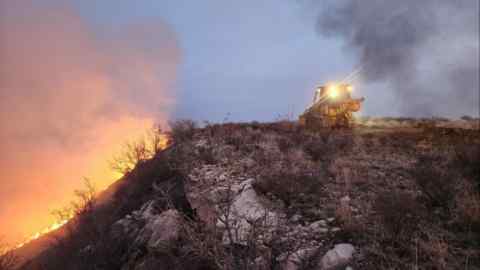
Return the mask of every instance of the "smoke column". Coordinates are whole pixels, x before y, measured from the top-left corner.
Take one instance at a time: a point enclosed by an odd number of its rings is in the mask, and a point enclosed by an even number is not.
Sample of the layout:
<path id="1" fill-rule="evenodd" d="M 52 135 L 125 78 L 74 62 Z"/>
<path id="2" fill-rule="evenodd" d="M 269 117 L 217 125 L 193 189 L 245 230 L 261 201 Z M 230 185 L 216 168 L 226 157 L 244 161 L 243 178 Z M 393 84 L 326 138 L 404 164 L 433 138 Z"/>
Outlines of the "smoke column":
<path id="1" fill-rule="evenodd" d="M 371 0 L 327 0 L 312 2 L 320 8 L 317 26 L 319 32 L 324 35 L 342 38 L 346 43 L 346 48 L 357 56 L 360 64 L 364 66 L 362 78 L 371 83 L 386 83 L 389 87 L 381 91 L 392 91 L 399 103 L 402 114 L 416 116 L 459 116 L 463 114 L 478 115 L 479 111 L 479 1 L 475 0 L 415 0 L 393 1 Z M 375 99 L 374 95 L 367 99 Z"/>
<path id="2" fill-rule="evenodd" d="M 108 162 L 125 140 L 130 139 L 154 123 L 164 123 L 173 104 L 174 96 L 171 90 L 175 82 L 176 69 L 180 55 L 175 36 L 164 22 L 152 21 L 126 26 L 117 31 L 94 33 L 87 22 L 69 6 L 59 1 L 32 1 L 0 0 L 0 226 L 0 233 L 11 243 L 48 226 L 53 220 L 51 210 L 64 206 L 71 198 L 74 189 L 81 187 L 82 176 L 91 177 L 99 189 L 106 187 L 114 178 L 108 167 Z"/>

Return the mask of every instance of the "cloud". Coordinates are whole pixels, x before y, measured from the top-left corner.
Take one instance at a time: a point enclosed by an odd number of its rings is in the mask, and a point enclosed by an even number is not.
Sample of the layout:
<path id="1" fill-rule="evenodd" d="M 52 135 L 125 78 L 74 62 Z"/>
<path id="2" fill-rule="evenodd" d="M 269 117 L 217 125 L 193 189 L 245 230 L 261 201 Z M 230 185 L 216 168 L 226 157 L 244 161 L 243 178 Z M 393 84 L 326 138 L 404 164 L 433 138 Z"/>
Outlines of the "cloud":
<path id="1" fill-rule="evenodd" d="M 362 78 L 371 83 L 381 82 L 390 86 L 403 114 L 427 116 L 434 115 L 457 116 L 464 114 L 478 115 L 479 89 L 479 24 L 478 1 L 464 0 L 455 1 L 441 0 L 425 0 L 387 1 L 369 0 L 363 1 L 345 0 L 321 1 L 321 10 L 318 20 L 318 30 L 322 35 L 340 37 L 345 41 L 348 49 L 356 54 L 359 65 L 363 66 Z"/>
<path id="2" fill-rule="evenodd" d="M 165 123 L 175 100 L 173 91 L 180 54 L 175 35 L 166 23 L 156 20 L 125 26 L 121 30 L 93 32 L 89 24 L 69 6 L 59 1 L 47 1 L 41 4 L 31 1 L 0 0 L 0 149 L 2 153 L 0 157 L 0 234 L 8 234 L 10 240 L 17 240 L 20 235 L 24 235 L 45 227 L 52 219 L 48 211 L 60 206 L 70 198 L 73 189 L 80 185 L 82 176 L 93 177 L 102 188 L 112 181 L 112 174 L 106 169 L 107 160 L 114 154 L 121 142 L 136 135 L 154 122 Z"/>

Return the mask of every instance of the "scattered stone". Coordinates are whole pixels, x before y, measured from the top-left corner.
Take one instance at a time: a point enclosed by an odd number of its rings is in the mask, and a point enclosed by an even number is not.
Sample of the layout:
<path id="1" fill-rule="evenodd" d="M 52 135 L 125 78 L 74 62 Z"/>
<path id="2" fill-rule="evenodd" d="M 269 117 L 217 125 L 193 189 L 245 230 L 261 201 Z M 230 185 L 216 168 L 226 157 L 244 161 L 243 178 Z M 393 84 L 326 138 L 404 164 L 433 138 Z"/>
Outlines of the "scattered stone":
<path id="1" fill-rule="evenodd" d="M 353 256 L 355 249 L 353 245 L 344 243 L 342 244 L 338 244 L 332 249 L 327 252 L 322 258 L 320 262 L 320 269 L 325 270 L 334 269 L 341 266 L 349 263 Z"/>
<path id="2" fill-rule="evenodd" d="M 153 232 L 148 242 L 148 246 L 152 248 L 163 246 L 172 242 L 178 239 L 179 235 L 182 218 L 179 212 L 175 210 L 167 210 L 160 215 L 150 223 L 145 226 L 153 230 Z"/>
<path id="3" fill-rule="evenodd" d="M 146 220 L 145 221 L 145 225 L 138 235 L 134 242 L 138 245 L 142 245 L 146 243 L 148 247 L 152 249 L 159 248 L 163 246 L 167 245 L 178 238 L 180 231 L 180 226 L 182 218 L 180 214 L 177 210 L 168 210 L 163 212 L 159 215 L 154 216 Z"/>
<path id="4" fill-rule="evenodd" d="M 334 233 L 342 230 L 340 229 L 342 228 L 337 227 L 333 227 L 332 229 L 331 227 L 331 232 Z"/>
<path id="5" fill-rule="evenodd" d="M 348 204 L 351 200 L 349 196 L 348 195 L 343 197 L 340 199 L 340 202 L 343 204 Z"/>
<path id="6" fill-rule="evenodd" d="M 290 221 L 296 223 L 299 222 L 302 218 L 302 216 L 300 214 L 296 214 L 292 216 L 290 220 L 292 220 Z"/>
<path id="7" fill-rule="evenodd" d="M 278 218 L 277 214 L 267 209 L 263 204 L 260 197 L 256 193 L 251 184 L 254 181 L 253 180 L 247 180 L 245 184 L 241 185 L 241 192 L 233 200 L 231 207 L 231 222 L 236 225 L 236 231 L 233 237 L 235 239 L 229 239 L 228 232 L 224 232 L 223 240 L 224 244 L 231 244 L 230 242 L 241 244 L 245 242 L 251 226 L 248 220 L 257 220 L 262 218 L 266 218 L 266 223 L 273 227 L 277 222 Z"/>
<path id="8" fill-rule="evenodd" d="M 287 257 L 283 267 L 282 269 L 285 270 L 297 270 L 301 269 L 302 263 L 307 259 L 312 256 L 315 252 L 315 248 L 304 248 L 306 249 L 301 249 L 291 254 Z"/>
<path id="9" fill-rule="evenodd" d="M 328 226 L 325 220 L 321 220 L 314 222 L 309 225 L 310 230 L 316 233 L 320 233 L 323 234 L 328 233 Z"/>

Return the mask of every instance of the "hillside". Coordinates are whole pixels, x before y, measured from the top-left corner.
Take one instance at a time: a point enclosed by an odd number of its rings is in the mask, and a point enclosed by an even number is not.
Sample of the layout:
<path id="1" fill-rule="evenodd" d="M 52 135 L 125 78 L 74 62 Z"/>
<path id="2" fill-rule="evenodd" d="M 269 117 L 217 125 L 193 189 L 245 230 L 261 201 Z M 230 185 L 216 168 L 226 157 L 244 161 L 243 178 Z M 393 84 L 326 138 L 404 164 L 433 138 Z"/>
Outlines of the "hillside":
<path id="1" fill-rule="evenodd" d="M 133 269 L 137 270 L 160 269 L 406 269 L 480 269 L 480 140 L 478 118 L 453 121 L 438 119 L 385 119 L 363 118 L 353 131 L 331 130 L 314 133 L 300 128 L 296 123 L 285 121 L 273 123 L 208 124 L 199 129 L 190 121 L 179 121 L 172 126 L 170 146 L 150 159 L 142 160 L 115 185 L 115 192 L 101 203 L 83 204 L 74 223 L 64 228 L 66 236 L 53 242 L 49 248 L 23 265 L 21 269 Z"/>

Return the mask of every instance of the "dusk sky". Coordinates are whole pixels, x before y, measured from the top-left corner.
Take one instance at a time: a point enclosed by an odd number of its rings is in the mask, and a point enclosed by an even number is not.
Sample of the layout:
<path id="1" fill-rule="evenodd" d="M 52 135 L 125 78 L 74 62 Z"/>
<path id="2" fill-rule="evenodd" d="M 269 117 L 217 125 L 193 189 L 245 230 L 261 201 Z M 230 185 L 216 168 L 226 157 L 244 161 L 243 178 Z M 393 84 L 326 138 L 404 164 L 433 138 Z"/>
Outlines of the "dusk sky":
<path id="1" fill-rule="evenodd" d="M 320 83 L 340 78 L 353 69 L 353 60 L 339 40 L 321 38 L 315 30 L 316 13 L 295 1 L 288 0 L 244 1 L 153 1 L 81 1 L 78 6 L 84 16 L 101 28 L 121 28 L 125 24 L 153 20 L 160 18 L 170 25 L 177 36 L 182 55 L 175 92 L 177 96 L 174 116 L 178 118 L 192 118 L 198 120 L 222 121 L 227 115 L 230 120 L 272 120 L 281 115 L 294 112 L 298 115 L 312 98 L 314 87 Z"/>
<path id="2" fill-rule="evenodd" d="M 186 118 L 201 121 L 271 121 L 289 116 L 294 120 L 310 104 L 317 85 L 342 79 L 361 66 L 365 67 L 366 75 L 361 72 L 355 81 L 355 96 L 366 98 L 360 115 L 383 116 L 437 116 L 456 117 L 479 114 L 479 80 L 478 1 L 460 0 L 454 8 L 450 1 L 427 0 L 421 12 L 415 8 L 416 1 L 398 2 L 370 7 L 371 1 L 362 1 L 366 7 L 356 8 L 356 1 L 272 0 L 248 0 L 236 1 L 214 0 L 195 1 L 179 0 L 70 0 L 0 0 L 0 147 L 4 153 L 0 158 L 0 234 L 11 227 L 7 240 L 16 241 L 51 224 L 50 211 L 66 204 L 71 199 L 73 190 L 81 185 L 83 176 L 91 177 L 103 189 L 117 177 L 108 170 L 108 161 L 119 149 L 122 142 L 133 138 L 154 123 L 165 125 L 169 120 Z M 414 16 L 421 17 L 419 29 L 402 30 Z M 395 46 L 394 54 L 388 49 Z"/>
<path id="3" fill-rule="evenodd" d="M 219 0 L 195 1 L 164 1 L 144 0 L 134 1 L 77 1 L 77 7 L 99 33 L 112 28 L 121 31 L 123 25 L 159 19 L 164 20 L 176 35 L 181 49 L 181 61 L 178 72 L 178 83 L 174 91 L 177 95 L 174 118 L 191 118 L 198 120 L 221 121 L 227 117 L 233 121 L 270 120 L 289 114 L 298 115 L 311 100 L 313 89 L 316 85 L 344 78 L 360 64 L 357 49 L 347 45 L 349 41 L 337 36 L 322 35 L 317 27 L 319 17 L 329 13 L 332 1 L 321 2 L 308 0 L 223 1 Z M 439 89 L 441 75 L 431 75 L 423 89 L 416 88 L 417 98 L 396 93 L 387 82 L 365 83 L 361 74 L 355 82 L 357 86 L 357 94 L 367 97 L 363 114 L 378 116 L 435 116 L 459 117 L 465 114 L 478 115 L 478 76 L 469 86 L 475 85 L 474 89 L 461 89 L 468 94 L 457 96 L 456 91 L 450 92 Z M 463 10 L 449 13 L 451 28 L 424 36 L 442 39 L 442 46 L 435 47 L 435 54 L 425 56 L 412 70 L 418 69 L 429 74 L 440 63 L 451 66 L 465 60 L 478 72 L 478 12 L 478 2 L 464 5 L 469 8 L 467 16 Z M 435 106 L 428 103 L 443 103 L 462 98 L 471 101 L 466 103 L 454 103 L 450 106 Z M 462 35 L 463 30 L 472 28 L 454 25 L 457 20 L 462 24 L 477 24 L 474 30 Z M 420 107 L 432 107 L 424 111 L 411 108 L 410 103 L 420 102 Z M 394 14 L 403 5 L 397 5 L 384 12 Z M 426 48 L 419 46 L 419 50 L 432 51 L 428 44 Z M 452 31 L 458 32 L 458 39 L 451 37 Z M 474 17 L 471 21 L 458 20 L 464 17 Z M 441 1 L 427 1 L 441 7 Z M 467 36 L 466 42 L 459 46 L 459 39 L 464 41 Z M 438 25 L 448 23 L 442 18 Z M 433 11 L 441 15 L 441 8 Z M 337 3 L 344 3 L 350 1 L 333 1 Z"/>

